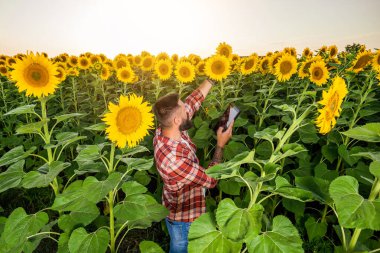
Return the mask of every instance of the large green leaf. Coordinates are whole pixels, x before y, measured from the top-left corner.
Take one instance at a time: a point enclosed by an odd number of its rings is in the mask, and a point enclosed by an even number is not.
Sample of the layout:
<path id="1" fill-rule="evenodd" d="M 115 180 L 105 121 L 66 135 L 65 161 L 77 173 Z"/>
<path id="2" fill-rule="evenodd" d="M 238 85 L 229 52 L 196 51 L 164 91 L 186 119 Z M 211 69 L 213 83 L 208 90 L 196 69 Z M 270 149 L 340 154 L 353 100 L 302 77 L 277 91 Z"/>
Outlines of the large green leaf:
<path id="1" fill-rule="evenodd" d="M 325 222 L 317 222 L 314 217 L 309 217 L 307 221 L 306 220 L 305 225 L 307 232 L 309 240 L 310 241 L 311 241 L 315 238 L 321 238 L 326 234 L 327 230 L 327 223 Z"/>
<path id="2" fill-rule="evenodd" d="M 36 105 L 34 104 L 30 104 L 32 105 L 24 105 L 16 108 L 4 114 L 4 116 L 11 115 L 17 115 L 31 113 L 35 113 L 35 111 L 34 109 Z"/>
<path id="3" fill-rule="evenodd" d="M 286 198 L 292 199 L 300 201 L 310 201 L 313 199 L 313 195 L 310 191 L 299 188 L 293 186 L 284 178 L 280 176 L 277 176 L 275 181 L 276 183 L 276 187 L 274 191 L 276 193 Z"/>
<path id="4" fill-rule="evenodd" d="M 147 241 L 143 240 L 145 241 L 140 242 L 139 247 L 141 253 L 164 253 L 164 252 L 160 246 L 154 242 L 152 241 Z"/>
<path id="5" fill-rule="evenodd" d="M 52 206 L 52 210 L 63 211 L 76 211 L 81 206 L 83 201 L 89 201 L 94 204 L 98 203 L 101 200 L 113 189 L 120 183 L 121 179 L 121 174 L 117 172 L 113 172 L 106 180 L 99 181 L 94 177 L 91 176 L 86 178 L 84 181 L 78 180 L 74 182 L 67 187 L 62 194 L 57 195 Z"/>
<path id="6" fill-rule="evenodd" d="M 328 188 L 330 184 L 330 182 L 321 178 L 320 178 L 309 176 L 305 177 L 295 177 L 295 180 L 297 187 L 308 191 L 312 193 L 313 194 L 313 198 L 323 203 L 330 204 L 332 204 L 333 201 L 330 196 L 328 192 Z"/>
<path id="7" fill-rule="evenodd" d="M 100 159 L 101 153 L 102 148 L 103 150 L 104 144 L 99 144 L 97 145 L 88 145 L 78 146 L 77 151 L 78 151 L 78 155 L 74 160 L 78 162 L 91 162 Z"/>
<path id="8" fill-rule="evenodd" d="M 223 234 L 229 239 L 235 242 L 241 242 L 248 236 L 257 235 L 261 230 L 261 219 L 258 221 L 253 218 L 249 210 L 245 209 L 238 208 L 235 204 L 233 200 L 227 198 L 222 200 L 219 204 L 216 214 L 216 220 L 219 227 Z"/>
<path id="9" fill-rule="evenodd" d="M 40 231 L 43 226 L 48 222 L 48 215 L 44 212 L 39 212 L 35 214 L 27 215 L 23 208 L 19 207 L 12 212 L 8 218 L 5 224 L 4 230 L 0 238 L 0 252 L 21 252 L 24 246 L 27 241 L 29 236 L 33 235 Z"/>
<path id="10" fill-rule="evenodd" d="M 247 146 L 240 142 L 233 141 L 229 141 L 229 142 L 226 146 L 225 144 L 223 155 L 226 160 L 228 160 L 232 159 L 243 152 L 249 151 L 249 149 Z"/>
<path id="11" fill-rule="evenodd" d="M 78 133 L 76 132 L 61 132 L 56 135 L 57 144 L 52 146 L 56 147 L 59 146 L 68 145 L 71 143 L 73 143 L 82 139 L 86 139 L 88 137 L 84 136 L 78 136 Z"/>
<path id="12" fill-rule="evenodd" d="M 12 188 L 19 186 L 21 182 L 22 178 L 25 174 L 23 170 L 23 169 L 25 162 L 24 160 L 20 160 L 9 167 L 5 172 L 1 173 L 0 174 L 0 193 Z"/>
<path id="13" fill-rule="evenodd" d="M 219 253 L 240 252 L 242 245 L 242 243 L 233 242 L 224 236 L 221 231 L 217 231 L 215 221 L 210 213 L 203 214 L 192 223 L 190 229 L 188 236 L 189 243 L 188 248 L 188 253 L 213 253 L 217 252 Z"/>
<path id="14" fill-rule="evenodd" d="M 27 173 L 26 174 L 22 180 L 22 186 L 27 189 L 37 187 L 44 187 L 48 186 L 61 171 L 70 166 L 70 163 L 65 163 L 61 161 L 53 161 L 50 165 L 46 163 L 37 170 L 39 171 L 31 171 Z"/>
<path id="15" fill-rule="evenodd" d="M 340 176 L 333 181 L 330 185 L 329 191 L 331 196 L 335 203 L 339 221 L 340 225 L 346 228 L 358 228 L 362 229 L 371 228 L 371 223 L 373 222 L 376 212 L 374 205 L 369 201 L 363 198 L 358 192 L 359 185 L 357 180 L 350 176 Z"/>
<path id="16" fill-rule="evenodd" d="M 81 226 L 85 226 L 89 224 L 95 219 L 97 218 L 99 214 L 99 210 L 96 205 L 88 201 L 84 200 L 80 203 L 79 203 L 76 209 L 71 211 L 70 214 L 64 214 L 59 217 L 58 222 L 58 226 L 63 230 L 68 232 L 72 230 L 76 225 L 80 224 Z"/>
<path id="17" fill-rule="evenodd" d="M 370 164 L 369 169 L 371 173 L 372 174 L 380 180 L 380 161 L 374 161 Z M 0 181 L 1 183 L 1 179 Z"/>
<path id="18" fill-rule="evenodd" d="M 144 158 L 137 158 L 125 157 L 127 158 L 123 158 L 120 160 L 129 166 L 127 167 L 137 170 L 149 170 L 153 165 L 153 158 L 146 159 Z"/>
<path id="19" fill-rule="evenodd" d="M 254 151 L 248 152 L 246 151 L 236 156 L 231 160 L 227 162 L 218 164 L 209 168 L 206 170 L 206 174 L 214 178 L 220 179 L 232 177 L 232 176 L 236 175 L 236 172 L 239 168 L 241 164 L 250 163 L 254 163 Z"/>
<path id="20" fill-rule="evenodd" d="M 372 142 L 380 142 L 380 123 L 369 123 L 363 126 L 353 128 L 347 131 L 341 133 L 351 138 L 363 141 Z"/>
<path id="21" fill-rule="evenodd" d="M 144 228 L 150 227 L 152 222 L 156 222 L 160 221 L 166 217 L 170 212 L 162 205 L 157 203 L 155 199 L 151 196 L 146 194 L 133 194 L 127 196 L 123 201 L 118 203 L 114 208 L 114 214 L 117 220 L 117 223 L 121 224 L 128 221 L 129 227 L 133 227 Z"/>
<path id="22" fill-rule="evenodd" d="M 128 196 L 136 194 L 142 194 L 147 192 L 149 190 L 144 186 L 142 185 L 137 182 L 133 181 L 129 181 L 124 183 L 123 182 L 122 188 L 123 192 Z"/>
<path id="23" fill-rule="evenodd" d="M 48 120 L 43 120 L 41 121 L 40 121 L 23 125 L 22 125 L 16 129 L 16 133 L 19 134 L 37 133 L 41 133 L 41 129 Z"/>
<path id="24" fill-rule="evenodd" d="M 240 193 L 241 185 L 237 182 L 233 180 L 230 180 L 226 179 L 228 180 L 223 180 L 219 182 L 218 187 L 225 193 L 232 195 L 240 195 Z"/>
<path id="25" fill-rule="evenodd" d="M 28 151 L 24 151 L 24 150 L 23 146 L 18 146 L 5 153 L 0 159 L 0 166 L 4 166 L 12 164 L 24 159 L 25 158 L 29 156 L 35 149 L 36 151 L 36 147 L 31 147 Z"/>
<path id="26" fill-rule="evenodd" d="M 71 253 L 101 253 L 106 252 L 109 240 L 109 234 L 108 230 L 104 229 L 99 229 L 92 233 L 88 233 L 82 226 L 73 231 L 70 237 L 68 244 L 69 249 Z"/>
<path id="27" fill-rule="evenodd" d="M 271 231 L 264 232 L 260 235 L 255 237 L 247 244 L 249 252 L 254 253 L 258 252 L 263 253 L 295 253 L 304 252 L 302 246 L 302 240 L 301 240 L 297 230 L 292 224 L 289 219 L 283 216 L 279 215 L 273 219 L 273 227 Z"/>

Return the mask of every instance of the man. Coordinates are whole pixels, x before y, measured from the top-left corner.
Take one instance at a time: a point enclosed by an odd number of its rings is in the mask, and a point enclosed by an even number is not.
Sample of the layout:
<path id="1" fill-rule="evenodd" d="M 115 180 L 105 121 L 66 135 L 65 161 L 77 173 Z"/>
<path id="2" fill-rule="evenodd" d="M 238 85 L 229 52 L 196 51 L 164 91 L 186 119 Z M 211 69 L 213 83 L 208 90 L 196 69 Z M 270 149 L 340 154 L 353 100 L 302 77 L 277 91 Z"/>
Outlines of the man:
<path id="1" fill-rule="evenodd" d="M 192 126 L 191 120 L 194 114 L 200 107 L 212 86 L 213 82 L 209 80 L 205 80 L 201 85 L 188 96 L 184 102 L 181 101 L 178 94 L 174 93 L 162 97 L 153 105 L 153 110 L 159 123 L 153 141 L 156 166 L 164 183 L 162 196 L 163 204 L 171 211 L 166 219 L 166 225 L 168 229 L 170 237 L 170 253 L 187 252 L 188 238 L 188 234 L 191 223 L 202 214 L 206 212 L 205 197 L 205 188 L 213 188 L 217 185 L 217 180 L 210 177 L 205 173 L 205 169 L 200 165 L 196 153 L 196 146 L 191 140 L 187 132 Z M 223 154 L 223 148 L 232 136 L 233 122 L 225 132 L 220 126 L 217 132 L 217 144 L 212 161 L 210 163 L 209 167 L 221 162 Z"/>

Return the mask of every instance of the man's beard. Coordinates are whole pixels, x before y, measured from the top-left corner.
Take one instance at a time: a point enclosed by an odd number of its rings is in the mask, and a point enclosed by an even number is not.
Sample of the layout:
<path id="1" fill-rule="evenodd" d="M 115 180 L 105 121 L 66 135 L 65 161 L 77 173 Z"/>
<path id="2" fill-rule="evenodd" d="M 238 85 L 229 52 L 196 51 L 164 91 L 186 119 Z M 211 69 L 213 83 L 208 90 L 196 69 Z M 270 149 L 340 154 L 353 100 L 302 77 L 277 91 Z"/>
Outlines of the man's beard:
<path id="1" fill-rule="evenodd" d="M 193 123 L 192 122 L 189 118 L 188 114 L 187 113 L 187 118 L 180 124 L 179 129 L 180 131 L 184 131 L 189 129 L 193 127 Z"/>

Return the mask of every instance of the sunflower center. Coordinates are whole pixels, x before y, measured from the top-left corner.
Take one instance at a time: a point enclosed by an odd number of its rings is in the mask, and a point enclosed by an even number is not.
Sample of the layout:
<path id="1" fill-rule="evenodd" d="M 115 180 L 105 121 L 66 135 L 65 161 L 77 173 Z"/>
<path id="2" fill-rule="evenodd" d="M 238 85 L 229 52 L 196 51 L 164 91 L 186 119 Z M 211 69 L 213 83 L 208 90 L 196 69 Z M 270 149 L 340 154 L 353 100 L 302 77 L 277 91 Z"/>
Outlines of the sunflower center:
<path id="1" fill-rule="evenodd" d="M 180 70 L 180 74 L 181 76 L 186 78 L 190 76 L 190 70 L 186 67 L 182 67 Z"/>
<path id="2" fill-rule="evenodd" d="M 116 65 L 118 69 L 119 68 L 126 67 L 127 65 L 125 61 L 123 60 L 119 60 Z"/>
<path id="3" fill-rule="evenodd" d="M 354 67 L 354 69 L 357 69 L 364 68 L 370 60 L 371 59 L 370 55 L 365 55 L 361 57 L 360 57 L 356 63 Z"/>
<path id="4" fill-rule="evenodd" d="M 48 70 L 39 64 L 38 63 L 34 63 L 27 67 L 27 68 L 25 72 L 25 78 L 31 86 L 38 87 L 42 87 L 49 83 L 49 75 Z"/>
<path id="5" fill-rule="evenodd" d="M 221 51 L 221 54 L 227 57 L 228 59 L 229 55 L 229 50 L 227 48 L 223 48 Z"/>
<path id="6" fill-rule="evenodd" d="M 219 75 L 225 72 L 225 67 L 223 63 L 224 62 L 219 61 L 216 61 L 212 64 L 211 69 L 214 74 L 215 74 Z"/>
<path id="7" fill-rule="evenodd" d="M 152 64 L 152 60 L 150 59 L 146 59 L 145 61 L 144 59 L 143 65 L 144 67 L 149 68 Z"/>
<path id="8" fill-rule="evenodd" d="M 268 62 L 269 64 L 268 60 L 264 60 L 262 63 L 262 68 L 263 70 L 267 70 L 268 68 Z"/>
<path id="9" fill-rule="evenodd" d="M 323 70 L 321 68 L 317 67 L 313 70 L 313 75 L 314 79 L 318 80 L 322 79 L 323 75 Z"/>
<path id="10" fill-rule="evenodd" d="M 121 77 L 124 79 L 128 79 L 130 76 L 130 72 L 127 70 L 123 70 L 121 73 Z"/>
<path id="11" fill-rule="evenodd" d="M 292 64 L 288 61 L 283 61 L 285 62 L 281 62 L 280 65 L 280 71 L 283 75 L 287 74 L 291 71 L 292 67 Z"/>
<path id="12" fill-rule="evenodd" d="M 87 66 L 89 63 L 87 59 L 82 59 L 80 62 L 81 66 Z"/>
<path id="13" fill-rule="evenodd" d="M 162 75 L 166 75 L 168 73 L 169 69 L 167 65 L 166 64 L 162 64 L 161 66 L 160 64 L 159 70 Z"/>
<path id="14" fill-rule="evenodd" d="M 116 123 L 119 130 L 121 132 L 126 135 L 128 135 L 134 133 L 140 127 L 142 119 L 141 113 L 137 108 L 128 106 L 120 110 L 117 116 Z"/>
<path id="15" fill-rule="evenodd" d="M 7 68 L 3 66 L 0 66 L 0 73 L 5 74 L 7 73 Z"/>
<path id="16" fill-rule="evenodd" d="M 254 65 L 254 61 L 255 60 L 251 59 L 245 62 L 245 69 L 247 70 L 251 69 Z"/>

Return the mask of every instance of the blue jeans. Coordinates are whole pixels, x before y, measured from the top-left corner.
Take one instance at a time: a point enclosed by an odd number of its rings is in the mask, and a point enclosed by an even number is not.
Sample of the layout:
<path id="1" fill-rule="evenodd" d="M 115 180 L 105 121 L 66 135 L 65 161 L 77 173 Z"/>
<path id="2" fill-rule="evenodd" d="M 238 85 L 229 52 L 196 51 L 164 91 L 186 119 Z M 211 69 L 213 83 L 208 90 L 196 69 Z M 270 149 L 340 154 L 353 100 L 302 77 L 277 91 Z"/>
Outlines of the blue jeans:
<path id="1" fill-rule="evenodd" d="M 188 239 L 188 235 L 190 226 L 192 222 L 187 222 L 173 221 L 169 220 L 166 216 L 165 220 L 166 224 L 170 237 L 170 249 L 169 253 L 187 253 Z"/>

